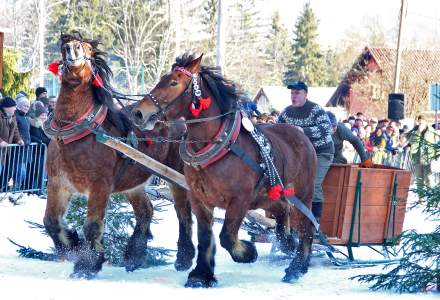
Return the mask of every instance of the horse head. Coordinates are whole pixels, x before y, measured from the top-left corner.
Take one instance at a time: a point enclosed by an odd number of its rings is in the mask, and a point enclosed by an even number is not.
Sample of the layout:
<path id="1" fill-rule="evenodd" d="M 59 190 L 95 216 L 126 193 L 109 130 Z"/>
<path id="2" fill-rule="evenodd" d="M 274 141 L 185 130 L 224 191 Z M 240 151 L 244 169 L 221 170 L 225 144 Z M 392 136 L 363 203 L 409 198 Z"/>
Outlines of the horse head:
<path id="1" fill-rule="evenodd" d="M 171 119 L 176 119 L 180 117 L 188 118 L 190 111 L 188 108 L 192 105 L 197 108 L 200 107 L 200 103 L 194 103 L 193 99 L 196 94 L 200 97 L 202 94 L 198 79 L 201 69 L 202 54 L 198 58 L 193 55 L 188 57 L 183 65 L 174 64 L 171 71 L 161 77 L 160 81 L 156 85 L 132 110 L 132 117 L 135 124 L 142 130 L 152 130 L 157 121 L 162 118 Z"/>

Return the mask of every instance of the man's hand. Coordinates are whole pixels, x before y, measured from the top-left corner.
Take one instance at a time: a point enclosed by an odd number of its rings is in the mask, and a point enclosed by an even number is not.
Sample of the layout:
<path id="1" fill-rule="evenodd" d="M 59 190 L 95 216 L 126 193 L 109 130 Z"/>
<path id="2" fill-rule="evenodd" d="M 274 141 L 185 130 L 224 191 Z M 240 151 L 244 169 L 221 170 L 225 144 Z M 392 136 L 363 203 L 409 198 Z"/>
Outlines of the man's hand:
<path id="1" fill-rule="evenodd" d="M 7 147 L 9 144 L 7 142 L 3 141 L 0 142 L 0 147 Z"/>
<path id="2" fill-rule="evenodd" d="M 371 159 L 366 159 L 368 160 L 363 160 L 365 161 L 361 162 L 360 167 L 363 168 L 372 168 L 374 165 Z"/>
<path id="3" fill-rule="evenodd" d="M 21 140 L 17 142 L 18 145 L 22 145 L 23 147 L 24 143 L 24 142 L 25 141 Z"/>

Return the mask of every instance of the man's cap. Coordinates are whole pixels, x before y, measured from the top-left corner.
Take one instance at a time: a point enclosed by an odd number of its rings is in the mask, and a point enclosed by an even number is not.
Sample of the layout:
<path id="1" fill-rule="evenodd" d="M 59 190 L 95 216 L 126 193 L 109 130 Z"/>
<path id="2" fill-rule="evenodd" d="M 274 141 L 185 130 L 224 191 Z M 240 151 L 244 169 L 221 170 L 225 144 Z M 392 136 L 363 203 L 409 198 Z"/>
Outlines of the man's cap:
<path id="1" fill-rule="evenodd" d="M 294 82 L 288 83 L 287 87 L 288 89 L 299 90 L 306 90 L 304 91 L 308 92 L 308 86 L 302 81 L 298 81 Z"/>
<path id="2" fill-rule="evenodd" d="M 1 100 L 0 107 L 5 108 L 14 107 L 16 106 L 16 102 L 11 98 L 10 97 L 6 97 Z"/>

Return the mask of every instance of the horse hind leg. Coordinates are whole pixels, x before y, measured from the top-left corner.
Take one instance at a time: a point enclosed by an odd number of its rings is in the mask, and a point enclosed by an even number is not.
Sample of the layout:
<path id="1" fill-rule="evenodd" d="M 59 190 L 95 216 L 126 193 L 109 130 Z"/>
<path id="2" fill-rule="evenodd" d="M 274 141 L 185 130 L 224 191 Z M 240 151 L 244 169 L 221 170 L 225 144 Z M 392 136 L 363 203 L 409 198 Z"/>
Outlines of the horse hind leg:
<path id="1" fill-rule="evenodd" d="M 146 195 L 144 189 L 144 185 L 140 185 L 134 189 L 124 193 L 133 208 L 136 221 L 136 223 L 134 231 L 128 242 L 124 255 L 125 268 L 127 272 L 131 272 L 141 267 L 145 262 L 147 254 L 147 246 L 148 240 L 152 238 L 152 235 L 150 229 L 153 213 L 153 207 L 150 200 Z"/>
<path id="2" fill-rule="evenodd" d="M 194 245 L 192 241 L 192 220 L 191 207 L 190 202 L 187 196 L 187 191 L 179 187 L 175 186 L 171 186 L 171 190 L 173 194 L 174 201 L 174 205 L 179 223 L 179 236 L 177 245 L 178 247 L 178 251 L 176 256 L 176 260 L 174 264 L 176 271 L 184 271 L 189 269 L 192 265 L 192 261 L 195 256 L 195 249 Z"/>
<path id="3" fill-rule="evenodd" d="M 63 220 L 63 217 L 66 211 L 72 193 L 65 188 L 63 188 L 59 181 L 55 178 L 49 178 L 48 189 L 47 187 L 48 193 L 47 204 L 43 221 L 46 231 L 53 241 L 57 255 L 63 257 L 70 258 L 70 255 L 80 246 L 80 240 L 76 230 L 67 228 Z"/>
<path id="4" fill-rule="evenodd" d="M 282 280 L 284 282 L 293 282 L 300 278 L 303 274 L 307 273 L 309 265 L 311 252 L 311 248 L 313 240 L 313 227 L 309 219 L 295 209 L 294 210 L 294 217 L 296 221 L 297 226 L 295 226 L 298 231 L 299 235 L 299 244 L 296 251 L 296 254 L 289 265 L 289 267 L 285 269 L 285 275 Z"/>
<path id="5" fill-rule="evenodd" d="M 84 236 L 86 240 L 81 247 L 75 260 L 74 267 L 74 271 L 70 277 L 91 279 L 95 277 L 98 272 L 102 269 L 102 266 L 105 261 L 103 240 L 104 222 L 104 215 L 110 193 L 108 189 L 108 184 L 104 183 L 98 184 L 96 183 L 88 198 L 87 219 L 83 227 Z"/>

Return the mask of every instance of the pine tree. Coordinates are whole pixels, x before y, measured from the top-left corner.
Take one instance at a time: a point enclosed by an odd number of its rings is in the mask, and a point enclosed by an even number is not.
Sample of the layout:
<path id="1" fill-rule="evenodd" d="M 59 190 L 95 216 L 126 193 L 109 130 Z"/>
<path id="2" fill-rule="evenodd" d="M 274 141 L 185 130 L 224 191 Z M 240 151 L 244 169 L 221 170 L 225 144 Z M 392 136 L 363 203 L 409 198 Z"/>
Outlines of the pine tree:
<path id="1" fill-rule="evenodd" d="M 291 56 L 286 66 L 286 71 L 284 74 L 284 83 L 287 84 L 292 81 L 301 80 L 306 82 L 312 86 L 319 86 L 325 83 L 324 57 L 320 49 L 317 39 L 317 34 L 318 22 L 312 10 L 309 2 L 305 4 L 304 9 L 295 26 L 294 33 L 295 37 L 291 47 Z"/>
<path id="2" fill-rule="evenodd" d="M 287 30 L 284 26 L 281 21 L 280 15 L 277 10 L 272 17 L 270 31 L 267 37 L 268 44 L 269 44 L 266 51 L 267 57 L 268 70 L 267 75 L 262 84 L 265 85 L 281 85 L 282 81 L 284 67 L 287 61 L 286 59 L 288 56 L 289 51 L 288 34 Z"/>
<path id="3" fill-rule="evenodd" d="M 393 267 L 391 270 L 383 274 L 372 274 L 356 276 L 351 279 L 357 279 L 362 282 L 373 283 L 370 288 L 374 290 L 378 290 L 382 289 L 403 292 L 416 293 L 421 291 L 428 290 L 436 286 L 440 293 L 440 224 L 438 224 L 432 233 L 419 233 L 413 230 L 403 232 L 400 238 L 401 244 L 400 252 L 403 256 L 398 265 Z M 412 208 L 419 206 L 424 208 L 423 213 L 427 215 L 427 219 L 438 221 L 440 220 L 440 186 L 438 185 L 431 187 L 424 185 L 413 190 L 418 194 L 419 199 Z M 432 160 L 440 158 L 440 143 L 430 145 L 434 148 Z M 391 268 L 389 266 L 384 268 Z"/>
<path id="4" fill-rule="evenodd" d="M 30 80 L 32 72 L 30 71 L 26 73 L 20 73 L 16 71 L 18 66 L 19 54 L 18 52 L 9 49 L 5 49 L 4 52 L 3 77 L 3 86 L 4 94 L 11 97 L 15 97 L 19 91 L 24 91 L 31 95 L 30 84 Z"/>

